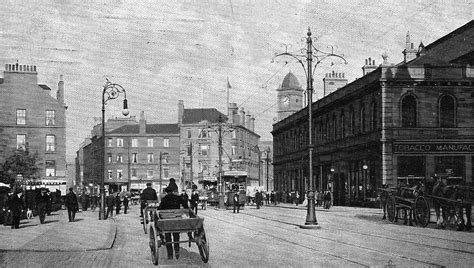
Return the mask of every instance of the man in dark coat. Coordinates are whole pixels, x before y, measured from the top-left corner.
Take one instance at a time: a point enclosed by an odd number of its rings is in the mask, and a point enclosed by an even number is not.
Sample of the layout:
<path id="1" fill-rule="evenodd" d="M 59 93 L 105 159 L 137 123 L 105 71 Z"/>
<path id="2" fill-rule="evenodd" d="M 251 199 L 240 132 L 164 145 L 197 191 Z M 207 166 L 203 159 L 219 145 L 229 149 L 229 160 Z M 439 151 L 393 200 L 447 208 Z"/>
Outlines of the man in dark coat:
<path id="1" fill-rule="evenodd" d="M 233 199 L 233 212 L 234 214 L 237 207 L 237 213 L 239 213 L 240 208 L 239 197 L 239 193 L 238 191 L 234 194 Z"/>
<path id="2" fill-rule="evenodd" d="M 70 222 L 74 222 L 75 218 L 75 215 L 78 210 L 78 202 L 76 194 L 73 191 L 73 187 L 69 188 L 69 193 L 66 194 L 65 200 L 65 204 L 67 208 L 68 212 L 69 223 Z"/>
<path id="3" fill-rule="evenodd" d="M 106 203 L 107 207 L 106 220 L 109 216 L 112 217 L 113 215 L 113 211 L 115 203 L 115 197 L 112 192 L 111 194 L 110 192 L 109 196 L 106 197 Z"/>
<path id="4" fill-rule="evenodd" d="M 142 218 L 143 216 L 143 210 L 147 205 L 147 200 L 154 201 L 158 200 L 158 197 L 156 191 L 152 188 L 152 184 L 151 183 L 147 183 L 146 186 L 148 187 L 144 189 L 140 195 L 141 208 L 141 212 L 140 214 Z"/>
<path id="5" fill-rule="evenodd" d="M 120 214 L 121 206 L 121 198 L 118 192 L 115 198 L 115 199 L 116 215 Z"/>
<path id="6" fill-rule="evenodd" d="M 127 196 L 125 195 L 123 199 L 124 213 L 125 214 L 127 214 L 127 212 L 129 201 Z"/>
<path id="7" fill-rule="evenodd" d="M 49 197 L 46 192 L 48 190 L 44 189 L 41 189 L 39 193 L 37 193 L 36 199 L 36 203 L 39 217 L 41 225 L 42 224 L 43 224 L 45 220 L 46 212 L 49 201 Z"/>
<path id="8" fill-rule="evenodd" d="M 160 206 L 159 204 L 158 210 L 169 209 L 180 209 L 181 207 L 188 208 L 188 204 L 178 195 L 178 189 L 177 185 L 170 182 L 169 186 L 165 190 L 167 194 L 161 201 Z M 173 259 L 173 244 L 166 244 L 167 249 L 168 259 Z M 175 243 L 174 248 L 176 259 L 179 259 L 180 254 L 179 253 L 179 243 Z M 174 242 L 179 242 L 180 236 L 180 232 L 176 233 L 172 233 Z M 165 238 L 166 242 L 171 242 L 171 233 L 166 233 Z"/>
<path id="9" fill-rule="evenodd" d="M 262 193 L 257 190 L 255 196 L 255 198 L 257 209 L 260 209 L 260 207 L 262 200 Z"/>
<path id="10" fill-rule="evenodd" d="M 191 195 L 190 202 L 190 207 L 197 216 L 198 206 L 199 198 L 199 194 L 197 190 L 197 186 L 195 185 L 193 185 L 193 191 Z"/>
<path id="11" fill-rule="evenodd" d="M 22 197 L 23 192 L 20 190 L 16 190 L 14 194 L 11 196 L 9 201 L 8 202 L 8 207 L 11 212 L 12 218 L 12 224 L 11 228 L 14 229 L 19 229 L 20 221 L 21 217 L 21 213 L 24 208 L 24 201 Z"/>

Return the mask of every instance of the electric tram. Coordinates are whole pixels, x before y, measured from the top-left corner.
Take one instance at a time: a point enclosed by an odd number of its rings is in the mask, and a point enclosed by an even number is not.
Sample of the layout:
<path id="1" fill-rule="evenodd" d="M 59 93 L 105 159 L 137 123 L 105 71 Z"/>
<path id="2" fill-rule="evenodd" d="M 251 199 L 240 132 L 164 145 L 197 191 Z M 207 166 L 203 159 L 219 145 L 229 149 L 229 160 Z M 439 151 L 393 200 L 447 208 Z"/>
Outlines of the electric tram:
<path id="1" fill-rule="evenodd" d="M 224 188 L 225 204 L 228 208 L 233 206 L 233 197 L 237 191 L 239 194 L 239 202 L 240 206 L 245 205 L 247 198 L 246 193 L 246 189 L 249 184 L 248 181 L 248 175 L 246 171 L 231 170 L 229 171 L 224 171 L 222 175 L 222 181 Z"/>

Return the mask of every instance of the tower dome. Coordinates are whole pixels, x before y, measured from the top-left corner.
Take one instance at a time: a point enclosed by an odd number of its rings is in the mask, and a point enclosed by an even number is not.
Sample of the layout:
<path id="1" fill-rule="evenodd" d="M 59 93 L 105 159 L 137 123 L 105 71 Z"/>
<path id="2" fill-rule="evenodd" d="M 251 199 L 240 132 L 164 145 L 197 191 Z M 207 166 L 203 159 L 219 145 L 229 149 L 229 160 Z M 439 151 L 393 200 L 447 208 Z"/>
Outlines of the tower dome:
<path id="1" fill-rule="evenodd" d="M 296 77 L 293 73 L 289 72 L 284 78 L 281 87 L 281 89 L 301 89 L 301 87 Z"/>

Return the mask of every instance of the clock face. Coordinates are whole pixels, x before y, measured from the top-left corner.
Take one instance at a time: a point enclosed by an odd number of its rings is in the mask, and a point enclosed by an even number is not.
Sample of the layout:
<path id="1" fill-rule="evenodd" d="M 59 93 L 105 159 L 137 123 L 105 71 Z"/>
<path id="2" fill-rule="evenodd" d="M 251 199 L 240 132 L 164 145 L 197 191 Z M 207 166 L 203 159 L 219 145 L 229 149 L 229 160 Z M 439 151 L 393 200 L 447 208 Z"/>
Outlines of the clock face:
<path id="1" fill-rule="evenodd" d="M 289 96 L 284 96 L 281 98 L 281 102 L 283 106 L 288 106 L 290 102 Z"/>

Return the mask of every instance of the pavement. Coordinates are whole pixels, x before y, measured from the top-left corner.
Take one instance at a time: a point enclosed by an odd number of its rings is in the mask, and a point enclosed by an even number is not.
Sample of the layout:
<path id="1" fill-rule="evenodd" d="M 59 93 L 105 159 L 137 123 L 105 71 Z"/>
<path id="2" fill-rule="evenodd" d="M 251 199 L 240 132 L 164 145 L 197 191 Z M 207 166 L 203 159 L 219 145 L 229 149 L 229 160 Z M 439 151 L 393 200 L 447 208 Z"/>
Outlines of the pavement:
<path id="1" fill-rule="evenodd" d="M 117 228 L 115 219 L 111 218 L 102 221 L 98 221 L 98 209 L 94 212 L 89 210 L 76 213 L 75 222 L 69 222 L 66 209 L 53 212 L 50 216 L 46 216 L 45 224 L 41 224 L 38 216 L 28 219 L 21 220 L 20 225 L 20 229 L 11 229 L 11 226 L 0 225 L 0 251 L 30 251 L 47 252 L 51 251 L 62 252 L 86 251 L 106 249 L 112 248 L 117 234 Z"/>

